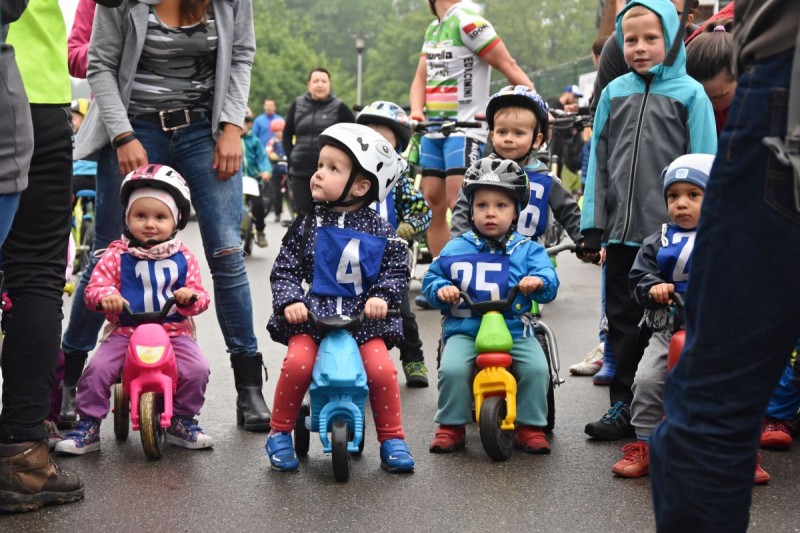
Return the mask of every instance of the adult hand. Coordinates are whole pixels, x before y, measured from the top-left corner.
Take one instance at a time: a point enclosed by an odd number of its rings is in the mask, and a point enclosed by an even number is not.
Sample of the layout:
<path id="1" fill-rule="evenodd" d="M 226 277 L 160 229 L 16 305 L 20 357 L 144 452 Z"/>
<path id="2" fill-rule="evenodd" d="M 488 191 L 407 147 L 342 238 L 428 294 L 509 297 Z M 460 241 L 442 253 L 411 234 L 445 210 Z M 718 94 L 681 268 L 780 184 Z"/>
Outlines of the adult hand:
<path id="1" fill-rule="evenodd" d="M 137 138 L 117 148 L 117 154 L 120 171 L 123 177 L 143 165 L 149 164 L 147 154 L 141 142 Z M 127 136 L 130 132 L 127 132 L 117 136 L 117 139 Z"/>
<path id="2" fill-rule="evenodd" d="M 386 301 L 377 297 L 370 297 L 365 304 L 365 314 L 366 318 L 375 320 L 385 319 L 388 309 L 388 305 Z"/>
<path id="3" fill-rule="evenodd" d="M 241 128 L 233 124 L 226 123 L 223 128 L 215 148 L 214 160 L 212 168 L 218 171 L 219 179 L 226 180 L 233 176 L 241 166 L 242 159 L 241 142 Z"/>

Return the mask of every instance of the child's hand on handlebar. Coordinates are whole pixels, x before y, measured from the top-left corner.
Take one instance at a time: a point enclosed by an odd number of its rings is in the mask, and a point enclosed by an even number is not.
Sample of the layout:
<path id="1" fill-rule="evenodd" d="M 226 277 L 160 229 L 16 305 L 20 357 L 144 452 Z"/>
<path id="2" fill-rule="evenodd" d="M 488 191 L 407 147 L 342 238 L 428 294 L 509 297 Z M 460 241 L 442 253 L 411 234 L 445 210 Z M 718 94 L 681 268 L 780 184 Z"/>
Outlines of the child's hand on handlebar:
<path id="1" fill-rule="evenodd" d="M 540 289 L 544 286 L 543 280 L 541 278 L 534 276 L 526 276 L 521 279 L 518 285 L 520 290 L 523 294 L 527 295 Z"/>
<path id="2" fill-rule="evenodd" d="M 284 312 L 284 316 L 289 324 L 299 324 L 308 321 L 308 311 L 306 305 L 302 302 L 295 302 L 285 307 Z"/>
<path id="3" fill-rule="evenodd" d="M 452 285 L 441 288 L 437 292 L 437 298 L 441 301 L 445 303 L 452 304 L 457 304 L 461 298 L 459 289 Z"/>
<path id="4" fill-rule="evenodd" d="M 378 297 L 371 297 L 366 301 L 364 310 L 366 318 L 373 320 L 380 320 L 385 318 L 388 310 L 388 305 L 386 301 Z"/>
<path id="5" fill-rule="evenodd" d="M 130 303 L 119 294 L 111 294 L 101 300 L 101 305 L 104 311 L 109 314 L 118 314 L 122 313 L 124 303 L 125 305 Z"/>
<path id="6" fill-rule="evenodd" d="M 191 303 L 193 298 L 197 299 L 197 295 L 189 289 L 185 287 L 182 287 L 175 291 L 174 291 L 173 295 L 177 302 L 181 305 L 187 305 Z"/>
<path id="7" fill-rule="evenodd" d="M 660 304 L 667 305 L 672 303 L 671 295 L 674 291 L 674 284 L 668 283 L 661 283 L 651 287 L 649 293 L 651 298 L 656 302 Z"/>

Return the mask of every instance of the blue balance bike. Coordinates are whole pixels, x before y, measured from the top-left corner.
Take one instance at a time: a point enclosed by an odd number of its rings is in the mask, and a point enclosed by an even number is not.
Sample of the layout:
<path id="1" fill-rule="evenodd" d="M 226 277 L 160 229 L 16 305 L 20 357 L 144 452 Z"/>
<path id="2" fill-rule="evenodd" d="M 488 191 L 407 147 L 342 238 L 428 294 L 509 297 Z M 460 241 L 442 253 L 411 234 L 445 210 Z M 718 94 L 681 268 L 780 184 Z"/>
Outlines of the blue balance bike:
<path id="1" fill-rule="evenodd" d="M 308 310 L 309 319 L 318 333 L 322 336 L 312 374 L 312 380 L 309 390 L 310 404 L 305 400 L 298 414 L 294 431 L 295 451 L 298 457 L 306 456 L 309 450 L 310 432 L 318 432 L 325 453 L 331 453 L 334 478 L 341 483 L 349 479 L 351 454 L 362 454 L 364 445 L 365 402 L 369 392 L 367 377 L 357 343 L 351 333 L 359 329 L 366 318 L 363 311 L 358 317 L 334 316 L 323 318 Z M 386 318 L 399 316 L 399 312 L 390 310 Z"/>

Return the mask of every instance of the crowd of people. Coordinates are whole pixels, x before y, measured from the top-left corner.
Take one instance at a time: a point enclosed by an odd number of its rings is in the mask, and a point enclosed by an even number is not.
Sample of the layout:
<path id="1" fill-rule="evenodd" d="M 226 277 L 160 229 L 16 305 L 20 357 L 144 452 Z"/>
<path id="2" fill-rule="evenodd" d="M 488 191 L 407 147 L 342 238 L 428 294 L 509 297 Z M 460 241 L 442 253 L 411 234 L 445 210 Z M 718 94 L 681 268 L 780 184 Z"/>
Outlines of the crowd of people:
<path id="1" fill-rule="evenodd" d="M 119 317 L 124 305 L 136 312 L 153 310 L 154 294 L 173 296 L 177 303 L 163 321 L 180 369 L 167 442 L 193 450 L 215 445 L 197 419 L 205 400 L 210 367 L 194 337 L 193 317 L 213 303 L 235 377 L 237 423 L 246 431 L 267 432 L 265 451 L 273 470 L 299 469 L 292 433 L 322 337 L 308 316 L 366 315 L 354 336 L 365 367 L 383 470 L 410 473 L 416 466 L 403 427 L 398 375 L 388 350 L 397 345 L 407 386 L 429 386 L 419 329 L 408 299 L 408 247 L 424 235 L 434 259 L 423 279 L 423 302 L 444 314 L 432 453 L 452 453 L 465 446 L 480 315 L 463 303 L 516 295 L 504 318 L 517 388 L 515 447 L 533 455 L 551 453 L 547 419 L 549 368 L 526 312 L 557 297 L 559 278 L 540 242 L 553 212 L 585 262 L 602 264 L 602 343 L 574 370 L 609 386 L 610 408 L 584 431 L 595 440 L 628 440 L 610 471 L 623 479 L 651 475 L 658 530 L 745 531 L 752 484 L 769 482 L 756 448 L 789 446 L 800 399 L 793 353 L 800 331 L 790 307 L 800 295 L 792 268 L 800 249 L 800 58 L 800 4 L 786 0 L 738 0 L 707 22 L 696 25 L 697 7 L 691 0 L 633 0 L 620 7 L 613 35 L 592 45 L 599 66 L 591 106 L 594 119 L 585 159 L 581 206 L 537 154 L 551 138 L 552 111 L 576 112 L 581 90 L 572 84 L 546 104 L 489 21 L 457 0 L 427 0 L 433 16 L 410 88 L 410 113 L 394 102 L 376 100 L 356 114 L 333 94 L 329 70 L 319 66 L 307 73 L 307 92 L 294 100 L 283 117 L 270 97 L 257 117 L 247 108 L 255 43 L 250 0 L 80 1 L 69 40 L 58 4 L 42 0 L 2 0 L 0 59 L 6 116 L 0 138 L 0 242 L 2 246 L 3 406 L 0 415 L 0 511 L 24 511 L 83 499 L 83 480 L 52 462 L 48 442 L 61 454 L 81 455 L 100 450 L 100 424 L 108 413 L 110 388 L 119 376 L 133 326 Z M 270 213 L 287 228 L 270 275 L 273 310 L 267 327 L 272 340 L 287 346 L 270 411 L 262 393 L 265 367 L 258 348 L 241 240 L 243 177 L 256 178 L 262 194 L 252 203 L 258 246 L 266 247 L 265 223 Z M 69 322 L 62 338 L 61 294 L 66 269 L 73 166 L 97 160 L 94 252 L 80 277 Z M 464 121 L 485 114 L 486 126 L 445 135 L 431 130 L 420 141 L 420 190 L 405 159 L 415 121 L 428 115 Z M 178 237 L 194 209 L 213 286 L 213 297 L 203 288 L 198 261 Z M 758 327 L 734 335 L 726 325 L 752 322 L 738 301 L 765 301 Z M 93 101 L 71 103 L 68 74 L 88 79 Z M 668 374 L 667 355 L 683 324 L 687 342 L 675 370 Z M 511 84 L 490 96 L 489 78 L 492 66 Z M 63 362 L 63 385 L 56 382 L 56 367 Z M 53 426 L 70 427 L 63 438 Z"/>

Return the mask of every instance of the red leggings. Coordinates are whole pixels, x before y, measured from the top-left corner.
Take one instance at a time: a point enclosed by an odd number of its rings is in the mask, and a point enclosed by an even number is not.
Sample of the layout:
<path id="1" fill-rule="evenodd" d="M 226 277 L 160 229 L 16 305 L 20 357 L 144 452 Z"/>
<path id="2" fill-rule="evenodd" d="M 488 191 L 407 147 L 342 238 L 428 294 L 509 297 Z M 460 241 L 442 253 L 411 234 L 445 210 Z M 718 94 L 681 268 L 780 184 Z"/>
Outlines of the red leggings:
<path id="1" fill-rule="evenodd" d="M 404 439 L 405 435 L 402 427 L 401 406 L 396 370 L 383 339 L 375 338 L 366 342 L 359 348 L 368 378 L 370 401 L 379 442 L 391 439 Z M 288 345 L 288 349 L 276 387 L 271 424 L 273 431 L 288 432 L 293 430 L 295 422 L 303 397 L 311 382 L 312 372 L 318 348 L 309 334 L 300 334 L 290 337 Z"/>

